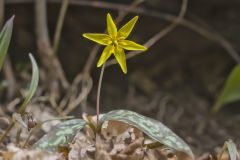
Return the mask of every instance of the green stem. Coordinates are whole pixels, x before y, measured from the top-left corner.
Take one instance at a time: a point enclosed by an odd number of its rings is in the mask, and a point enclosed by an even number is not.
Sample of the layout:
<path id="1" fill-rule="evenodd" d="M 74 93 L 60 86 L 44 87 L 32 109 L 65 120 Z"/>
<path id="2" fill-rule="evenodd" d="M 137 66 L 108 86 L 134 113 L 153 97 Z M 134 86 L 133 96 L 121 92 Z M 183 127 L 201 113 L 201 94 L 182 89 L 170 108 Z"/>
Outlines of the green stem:
<path id="1" fill-rule="evenodd" d="M 95 142 L 96 151 L 95 154 L 95 159 L 97 159 L 98 155 L 99 143 L 98 143 L 100 139 L 100 137 L 98 133 L 99 133 L 100 129 L 99 122 L 100 106 L 101 91 L 101 87 L 104 73 L 105 67 L 105 62 L 102 66 L 100 75 L 99 80 L 98 88 L 97 93 L 96 111 L 97 113 L 97 123 L 96 127 Z"/>
<path id="2" fill-rule="evenodd" d="M 104 72 L 105 68 L 105 62 L 102 66 L 101 73 L 100 74 L 98 87 L 97 94 L 96 110 L 97 114 L 97 126 L 99 124 L 99 120 L 100 108 L 100 100 L 101 92 L 101 88 L 103 77 Z"/>

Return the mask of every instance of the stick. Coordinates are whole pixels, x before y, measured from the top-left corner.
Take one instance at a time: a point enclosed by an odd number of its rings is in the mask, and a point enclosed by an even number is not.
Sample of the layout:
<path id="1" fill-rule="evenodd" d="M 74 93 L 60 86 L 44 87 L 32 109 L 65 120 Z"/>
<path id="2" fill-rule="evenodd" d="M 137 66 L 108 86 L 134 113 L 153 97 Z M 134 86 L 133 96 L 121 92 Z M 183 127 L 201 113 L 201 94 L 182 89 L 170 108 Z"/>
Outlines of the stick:
<path id="1" fill-rule="evenodd" d="M 59 43 L 61 36 L 62 29 L 64 21 L 66 14 L 68 8 L 69 0 L 63 0 L 61 7 L 59 16 L 57 24 L 55 31 L 53 45 L 53 54 L 56 54 L 58 49 Z"/>
<path id="2" fill-rule="evenodd" d="M 144 44 L 145 47 L 150 48 L 152 46 L 162 38 L 172 31 L 172 30 L 176 28 L 183 19 L 187 9 L 188 0 L 183 0 L 182 2 L 180 11 L 177 18 L 169 25 L 165 28 L 159 32 L 151 38 L 145 43 Z M 143 52 L 141 51 L 131 51 L 133 52 L 129 52 L 126 56 L 126 59 L 132 58 L 133 57 Z M 108 62 L 106 67 L 111 66 L 109 65 L 117 64 L 117 62 L 115 59 Z"/>
<path id="3" fill-rule="evenodd" d="M 67 81 L 64 73 L 60 63 L 56 56 L 54 54 L 53 49 L 51 45 L 48 31 L 47 22 L 47 17 L 46 0 L 37 0 L 35 1 L 36 17 L 36 27 L 37 41 L 37 45 L 40 52 L 40 54 L 39 55 L 45 68 L 52 72 L 60 80 L 63 87 L 66 88 L 69 86 L 68 81 Z M 60 29 L 62 28 L 60 27 L 59 27 Z"/>
<path id="4" fill-rule="evenodd" d="M 74 82 L 78 81 L 78 83 L 73 83 L 71 87 L 67 94 L 68 97 L 72 90 L 71 88 L 76 88 L 76 87 L 80 82 L 83 83 L 90 84 L 85 87 L 83 87 L 81 92 L 76 99 L 72 100 L 70 100 L 70 102 L 66 109 L 63 112 L 64 115 L 66 115 L 69 113 L 76 107 L 86 99 L 92 87 L 92 80 L 90 76 L 90 71 L 96 58 L 96 56 L 100 48 L 100 46 L 96 44 L 91 51 L 83 70 L 83 73 L 80 73 L 74 78 Z M 116 24 L 119 24 L 124 17 L 129 13 L 131 12 L 131 10 L 144 1 L 142 0 L 135 0 L 131 5 L 127 7 L 127 11 L 119 11 L 119 15 L 118 16 L 115 20 Z M 64 102 L 66 102 L 66 98 L 64 98 Z M 70 2 L 72 2 L 71 0 Z M 80 77 L 80 81 L 79 79 Z M 63 106 L 62 104 L 61 106 Z M 106 33 L 106 30 L 105 31 Z"/>

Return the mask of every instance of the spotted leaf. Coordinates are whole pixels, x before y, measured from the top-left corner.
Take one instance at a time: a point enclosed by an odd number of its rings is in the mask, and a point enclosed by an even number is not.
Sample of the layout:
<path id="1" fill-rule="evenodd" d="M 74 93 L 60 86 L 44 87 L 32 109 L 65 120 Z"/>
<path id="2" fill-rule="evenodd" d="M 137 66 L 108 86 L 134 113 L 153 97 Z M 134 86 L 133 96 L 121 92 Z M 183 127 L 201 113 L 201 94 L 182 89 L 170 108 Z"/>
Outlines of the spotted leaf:
<path id="1" fill-rule="evenodd" d="M 160 122 L 131 111 L 125 110 L 116 110 L 110 112 L 106 114 L 100 119 L 100 123 L 111 120 L 120 121 L 124 123 L 126 123 L 135 127 L 139 129 L 151 138 L 168 147 L 184 153 L 191 157 L 193 160 L 194 158 L 193 154 L 189 146 L 179 137 L 172 131 Z"/>
<path id="2" fill-rule="evenodd" d="M 84 120 L 80 119 L 73 119 L 71 120 L 65 121 L 60 123 L 55 127 L 48 133 L 46 134 L 39 140 L 33 145 L 33 148 L 46 149 L 44 150 L 53 151 L 57 151 L 59 145 L 69 143 L 67 142 L 71 142 L 71 141 L 78 131 L 84 127 L 86 123 Z"/>

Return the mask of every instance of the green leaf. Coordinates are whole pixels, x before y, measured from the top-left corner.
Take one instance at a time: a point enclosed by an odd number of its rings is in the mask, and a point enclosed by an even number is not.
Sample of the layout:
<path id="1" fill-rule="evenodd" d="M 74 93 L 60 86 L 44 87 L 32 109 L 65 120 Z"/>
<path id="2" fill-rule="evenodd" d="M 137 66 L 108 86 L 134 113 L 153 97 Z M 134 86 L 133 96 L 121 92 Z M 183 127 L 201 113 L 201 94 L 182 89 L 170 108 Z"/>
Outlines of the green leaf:
<path id="1" fill-rule="evenodd" d="M 12 34 L 13 27 L 13 23 L 14 17 L 13 15 L 12 18 L 9 19 L 4 26 L 0 34 L 0 71 L 3 65 L 4 60 L 6 56 L 10 42 Z"/>
<path id="2" fill-rule="evenodd" d="M 227 145 L 228 150 L 230 158 L 230 160 L 235 160 L 240 159 L 240 157 L 238 153 L 238 151 L 236 145 L 232 140 L 229 140 L 225 142 Z"/>
<path id="3" fill-rule="evenodd" d="M 151 138 L 164 145 L 171 148 L 184 153 L 191 157 L 193 160 L 194 158 L 193 153 L 188 145 L 172 131 L 160 122 L 131 111 L 125 110 L 116 110 L 108 113 L 104 115 L 103 116 L 100 120 L 100 124 L 101 124 L 105 121 L 113 120 L 118 121 L 122 121 L 120 122 L 126 123 L 135 127 L 139 129 Z"/>
<path id="4" fill-rule="evenodd" d="M 223 87 L 220 92 L 219 96 L 218 96 L 216 101 L 213 107 L 211 112 L 214 113 L 218 112 L 225 104 L 239 100 L 240 100 L 240 65 L 236 65 L 238 66 L 235 66 L 229 75 Z"/>
<path id="5" fill-rule="evenodd" d="M 38 85 L 39 79 L 39 72 L 37 64 L 33 56 L 31 55 L 33 54 L 29 54 L 30 59 L 32 64 L 32 76 L 30 86 L 28 90 L 28 92 L 21 106 L 20 107 L 18 112 L 21 113 L 23 113 L 25 111 L 26 107 L 32 98 L 36 91 Z"/>
<path id="6" fill-rule="evenodd" d="M 57 151 L 59 145 L 69 143 L 68 142 L 73 141 L 72 140 L 78 131 L 83 128 L 86 124 L 86 122 L 82 119 L 74 119 L 66 121 L 60 123 L 55 127 L 48 133 L 46 134 L 39 140 L 33 145 L 33 148 L 46 149 L 44 150 L 53 151 L 51 152 Z M 69 141 L 67 142 L 65 141 Z"/>

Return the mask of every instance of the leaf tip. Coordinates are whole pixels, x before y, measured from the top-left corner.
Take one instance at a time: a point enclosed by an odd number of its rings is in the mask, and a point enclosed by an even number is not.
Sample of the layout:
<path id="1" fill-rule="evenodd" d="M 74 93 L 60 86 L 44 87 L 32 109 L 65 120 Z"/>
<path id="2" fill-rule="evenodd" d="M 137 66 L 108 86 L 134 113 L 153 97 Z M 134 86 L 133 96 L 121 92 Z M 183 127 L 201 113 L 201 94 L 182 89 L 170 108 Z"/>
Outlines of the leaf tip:
<path id="1" fill-rule="evenodd" d="M 9 19 L 8 20 L 6 23 L 6 25 L 12 27 L 13 26 L 13 22 L 15 18 L 15 15 L 14 15 Z"/>
<path id="2" fill-rule="evenodd" d="M 15 16 L 14 13 L 10 19 L 13 20 L 15 19 Z"/>
<path id="3" fill-rule="evenodd" d="M 31 60 L 35 60 L 32 54 L 33 53 L 28 53 L 28 55 Z"/>

